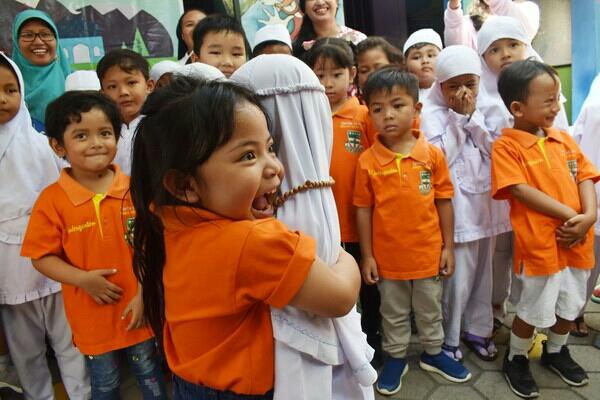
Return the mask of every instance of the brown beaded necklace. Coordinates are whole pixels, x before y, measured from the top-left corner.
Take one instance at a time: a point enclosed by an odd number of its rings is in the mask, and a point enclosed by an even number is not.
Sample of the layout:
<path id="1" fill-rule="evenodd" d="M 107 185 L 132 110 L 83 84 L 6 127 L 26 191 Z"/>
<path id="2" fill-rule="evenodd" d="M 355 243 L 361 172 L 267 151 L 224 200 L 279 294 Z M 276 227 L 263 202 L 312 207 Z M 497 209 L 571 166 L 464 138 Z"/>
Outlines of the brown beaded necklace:
<path id="1" fill-rule="evenodd" d="M 328 180 L 314 181 L 307 180 L 304 184 L 297 186 L 275 198 L 274 203 L 273 203 L 276 208 L 282 206 L 287 199 L 296 194 L 307 191 L 313 189 L 328 187 L 332 187 L 335 183 L 332 177 Z"/>

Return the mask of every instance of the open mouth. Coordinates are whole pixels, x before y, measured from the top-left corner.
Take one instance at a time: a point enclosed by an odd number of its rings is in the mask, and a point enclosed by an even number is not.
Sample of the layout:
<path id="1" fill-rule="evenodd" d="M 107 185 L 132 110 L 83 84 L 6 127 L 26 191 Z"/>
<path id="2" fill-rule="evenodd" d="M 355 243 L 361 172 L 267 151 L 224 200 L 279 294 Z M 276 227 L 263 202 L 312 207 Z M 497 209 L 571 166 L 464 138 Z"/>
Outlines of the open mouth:
<path id="1" fill-rule="evenodd" d="M 315 7 L 313 10 L 314 13 L 318 15 L 325 15 L 328 13 L 329 9 L 329 7 L 323 6 L 318 6 L 320 7 Z"/>
<path id="2" fill-rule="evenodd" d="M 273 217 L 275 208 L 274 205 L 278 190 L 274 189 L 255 198 L 251 206 L 251 211 L 255 218 L 259 219 L 264 218 Z"/>
<path id="3" fill-rule="evenodd" d="M 36 48 L 31 50 L 34 55 L 39 55 L 37 56 L 46 55 L 48 52 L 48 50 L 44 48 Z"/>

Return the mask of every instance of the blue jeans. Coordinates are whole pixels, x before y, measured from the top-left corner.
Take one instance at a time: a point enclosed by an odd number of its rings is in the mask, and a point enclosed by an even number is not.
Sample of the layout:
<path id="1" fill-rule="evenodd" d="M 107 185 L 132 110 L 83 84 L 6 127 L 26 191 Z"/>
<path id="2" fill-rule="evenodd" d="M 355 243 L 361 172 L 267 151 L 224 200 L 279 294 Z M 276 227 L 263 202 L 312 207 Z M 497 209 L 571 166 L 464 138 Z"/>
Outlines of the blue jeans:
<path id="1" fill-rule="evenodd" d="M 200 385 L 192 384 L 173 374 L 173 400 L 269 400 L 273 399 L 273 392 L 272 390 L 263 395 L 244 395 L 238 394 L 228 391 L 223 391 Z"/>
<path id="2" fill-rule="evenodd" d="M 120 385 L 120 356 L 124 353 L 131 371 L 135 375 L 144 400 L 155 399 L 167 399 L 166 388 L 160 364 L 160 360 L 154 339 L 150 339 L 129 347 L 93 356 L 86 356 L 86 360 L 90 373 L 92 400 L 116 400 L 120 399 L 119 389 Z"/>

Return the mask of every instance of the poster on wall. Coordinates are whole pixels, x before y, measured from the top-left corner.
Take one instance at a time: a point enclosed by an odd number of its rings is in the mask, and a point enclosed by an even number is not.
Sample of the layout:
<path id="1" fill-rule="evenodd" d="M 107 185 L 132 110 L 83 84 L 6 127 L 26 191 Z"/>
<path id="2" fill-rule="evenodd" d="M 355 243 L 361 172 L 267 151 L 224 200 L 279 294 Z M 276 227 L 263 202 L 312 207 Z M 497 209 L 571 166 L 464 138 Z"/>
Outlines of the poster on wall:
<path id="1" fill-rule="evenodd" d="M 224 2 L 227 8 L 233 8 L 233 1 L 238 1 L 240 6 L 241 14 L 241 20 L 248 39 L 249 43 L 253 43 L 255 33 L 261 28 L 266 25 L 279 24 L 284 25 L 288 30 L 293 38 L 298 34 L 302 20 L 302 16 L 297 0 L 225 0 Z M 338 0 L 338 7 L 337 20 L 339 25 L 344 25 L 343 0 Z"/>
<path id="2" fill-rule="evenodd" d="M 0 17 L 0 25 L 7 28 L 0 30 L 0 49 L 10 55 L 12 51 L 12 23 L 15 15 L 26 9 L 37 9 L 48 13 L 54 21 L 59 31 L 60 43 L 65 55 L 74 69 L 93 69 L 106 52 L 118 48 L 128 48 L 140 53 L 153 63 L 162 59 L 176 57 L 177 41 L 175 34 L 177 22 L 183 11 L 183 5 L 181 0 L 57 0 L 1 0 Z"/>

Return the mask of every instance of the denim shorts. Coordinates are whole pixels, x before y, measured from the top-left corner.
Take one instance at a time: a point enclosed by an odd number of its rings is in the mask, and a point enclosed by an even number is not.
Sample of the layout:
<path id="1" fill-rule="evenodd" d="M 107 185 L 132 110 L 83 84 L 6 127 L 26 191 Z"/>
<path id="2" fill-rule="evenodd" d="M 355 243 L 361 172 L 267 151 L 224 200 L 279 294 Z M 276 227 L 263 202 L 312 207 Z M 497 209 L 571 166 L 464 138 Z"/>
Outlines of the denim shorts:
<path id="1" fill-rule="evenodd" d="M 237 394 L 230 391 L 223 391 L 200 385 L 192 384 L 173 374 L 173 400 L 273 400 L 273 392 L 272 390 L 263 395 L 247 395 Z"/>

